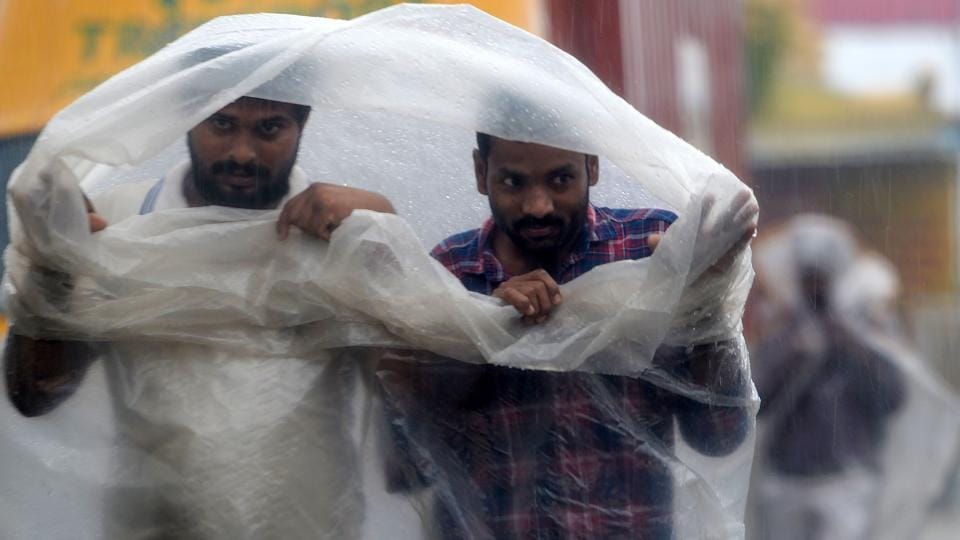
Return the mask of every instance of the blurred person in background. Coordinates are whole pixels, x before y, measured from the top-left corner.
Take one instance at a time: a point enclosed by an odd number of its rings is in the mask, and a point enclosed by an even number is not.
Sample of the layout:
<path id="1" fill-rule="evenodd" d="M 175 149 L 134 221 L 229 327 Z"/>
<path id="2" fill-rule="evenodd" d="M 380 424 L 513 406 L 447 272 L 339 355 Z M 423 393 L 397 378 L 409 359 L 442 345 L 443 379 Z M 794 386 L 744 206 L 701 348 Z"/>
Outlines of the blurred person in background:
<path id="1" fill-rule="evenodd" d="M 892 417 L 905 403 L 905 379 L 887 349 L 869 337 L 867 330 L 887 332 L 895 326 L 884 299 L 896 292 L 896 281 L 877 269 L 876 262 L 864 261 L 856 237 L 843 222 L 823 216 L 807 215 L 794 218 L 785 229 L 757 247 L 756 262 L 761 300 L 755 303 L 765 321 L 751 350 L 754 380 L 761 399 L 760 417 L 763 422 L 758 441 L 758 475 L 755 486 L 755 514 L 759 521 L 754 538 L 799 539 L 870 539 L 870 527 L 879 502 L 883 451 Z"/>
<path id="2" fill-rule="evenodd" d="M 897 305 L 901 290 L 900 278 L 895 267 L 879 253 L 862 254 L 840 278 L 836 290 L 835 310 L 849 328 L 884 353 L 902 374 L 907 397 L 896 416 L 896 425 L 889 427 L 884 447 L 882 486 L 878 489 L 881 501 L 872 521 L 871 538 L 882 539 L 915 538 L 933 522 L 943 521 L 945 507 L 956 488 L 960 435 L 960 401 L 928 359 L 918 354 L 904 325 Z M 953 538 L 955 533 L 939 536 L 934 532 L 934 538 Z"/>
<path id="3" fill-rule="evenodd" d="M 864 332 L 875 332 L 896 340 L 905 341 L 906 337 L 896 305 L 900 292 L 900 280 L 896 270 L 890 262 L 877 253 L 868 252 L 860 256 L 848 270 L 839 278 L 835 292 L 835 309 L 848 323 L 856 325 Z"/>

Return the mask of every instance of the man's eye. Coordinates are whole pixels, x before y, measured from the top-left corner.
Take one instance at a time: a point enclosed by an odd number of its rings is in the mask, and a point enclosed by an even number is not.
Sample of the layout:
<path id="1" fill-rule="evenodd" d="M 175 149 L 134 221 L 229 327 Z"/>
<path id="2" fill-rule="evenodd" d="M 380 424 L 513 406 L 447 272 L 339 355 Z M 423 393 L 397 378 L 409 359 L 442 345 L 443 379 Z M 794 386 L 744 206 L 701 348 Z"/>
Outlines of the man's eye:
<path id="1" fill-rule="evenodd" d="M 560 186 L 564 186 L 574 181 L 574 176 L 569 174 L 561 174 L 553 177 L 553 184 Z"/>
<path id="2" fill-rule="evenodd" d="M 502 182 L 505 186 L 513 188 L 520 187 L 522 184 L 521 180 L 514 177 L 505 177 Z"/>
<path id="3" fill-rule="evenodd" d="M 279 123 L 275 122 L 265 122 L 261 124 L 260 129 L 261 132 L 266 135 L 274 135 L 278 133 L 282 127 Z"/>
<path id="4" fill-rule="evenodd" d="M 221 117 L 215 117 L 211 119 L 212 126 L 219 130 L 225 130 L 230 129 L 233 125 L 232 121 Z"/>

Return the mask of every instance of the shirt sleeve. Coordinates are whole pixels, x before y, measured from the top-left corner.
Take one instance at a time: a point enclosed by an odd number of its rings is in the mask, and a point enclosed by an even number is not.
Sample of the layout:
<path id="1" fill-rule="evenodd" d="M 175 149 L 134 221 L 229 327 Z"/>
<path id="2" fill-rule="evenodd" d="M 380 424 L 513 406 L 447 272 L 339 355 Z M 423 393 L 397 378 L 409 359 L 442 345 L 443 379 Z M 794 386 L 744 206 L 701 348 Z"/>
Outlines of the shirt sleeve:
<path id="1" fill-rule="evenodd" d="M 122 221 L 127 218 L 138 214 L 144 199 L 151 188 L 157 183 L 159 179 L 150 179 L 148 180 L 119 184 L 96 194 L 90 196 L 95 211 L 107 221 L 108 225 Z"/>
<path id="2" fill-rule="evenodd" d="M 744 440 L 750 428 L 750 412 L 746 402 L 751 387 L 748 369 L 742 365 L 742 345 L 738 339 L 688 347 L 660 347 L 654 364 L 678 385 L 675 414 L 681 435 L 692 448 L 705 455 L 719 457 L 733 452 Z"/>

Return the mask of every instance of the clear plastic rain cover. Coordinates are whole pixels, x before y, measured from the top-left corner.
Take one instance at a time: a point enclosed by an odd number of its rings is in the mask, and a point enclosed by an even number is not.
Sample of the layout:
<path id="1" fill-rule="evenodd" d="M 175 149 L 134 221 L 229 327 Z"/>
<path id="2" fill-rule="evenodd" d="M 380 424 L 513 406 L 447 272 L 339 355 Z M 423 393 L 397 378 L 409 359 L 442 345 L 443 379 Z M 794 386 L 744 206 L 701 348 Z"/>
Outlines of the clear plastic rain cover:
<path id="1" fill-rule="evenodd" d="M 17 334 L 71 343 L 99 355 L 74 395 L 47 415 L 23 419 L 5 405 L 0 430 L 0 535 L 4 538 L 420 538 L 557 537 L 740 538 L 752 451 L 756 400 L 739 323 L 752 276 L 748 252 L 716 265 L 757 218 L 750 191 L 724 168 L 650 121 L 610 91 L 584 65 L 542 40 L 469 7 L 397 6 L 349 21 L 266 14 L 219 18 L 195 30 L 85 95 L 53 118 L 9 185 L 12 243 L 7 252 L 6 297 Z M 600 155 L 601 177 L 592 201 L 605 206 L 665 208 L 679 215 L 651 257 L 601 266 L 562 286 L 564 302 L 543 325 L 525 327 L 511 306 L 468 291 L 427 253 L 444 236 L 479 226 L 489 210 L 475 190 L 470 156 L 476 131 Z M 162 210 L 121 220 L 90 235 L 80 186 L 94 199 L 163 173 L 186 159 L 185 132 L 241 95 L 312 105 L 297 162 L 310 178 L 378 190 L 395 202 L 399 216 L 355 211 L 327 242 L 302 234 L 278 242 L 274 228 L 277 212 L 212 207 Z M 568 404 L 536 414 L 521 414 L 546 399 Z"/>

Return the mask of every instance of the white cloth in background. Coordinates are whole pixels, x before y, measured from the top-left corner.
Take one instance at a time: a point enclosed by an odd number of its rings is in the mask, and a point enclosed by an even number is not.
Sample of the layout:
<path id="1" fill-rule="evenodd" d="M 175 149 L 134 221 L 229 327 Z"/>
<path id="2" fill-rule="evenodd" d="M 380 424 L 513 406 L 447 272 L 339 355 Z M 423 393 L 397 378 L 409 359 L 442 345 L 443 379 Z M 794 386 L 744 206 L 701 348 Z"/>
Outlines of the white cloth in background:
<path id="1" fill-rule="evenodd" d="M 780 540 L 868 540 L 874 538 L 870 532 L 879 497 L 878 487 L 880 482 L 877 474 L 858 467 L 846 470 L 842 475 L 805 478 L 769 474 L 760 481 L 758 487 L 758 517 L 765 532 L 764 538 Z"/>

